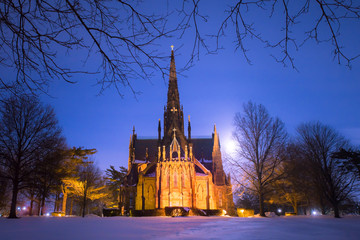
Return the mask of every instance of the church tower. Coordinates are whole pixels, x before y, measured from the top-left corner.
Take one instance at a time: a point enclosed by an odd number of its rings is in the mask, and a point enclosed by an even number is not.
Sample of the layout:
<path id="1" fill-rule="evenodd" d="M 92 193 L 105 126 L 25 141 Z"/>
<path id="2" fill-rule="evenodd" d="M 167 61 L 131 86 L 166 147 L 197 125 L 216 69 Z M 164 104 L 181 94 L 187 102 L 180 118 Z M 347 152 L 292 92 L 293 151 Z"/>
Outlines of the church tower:
<path id="1" fill-rule="evenodd" d="M 163 144 L 168 145 L 172 140 L 174 133 L 180 139 L 180 144 L 183 148 L 187 142 L 184 133 L 183 107 L 180 104 L 179 94 L 178 87 L 176 72 L 176 68 L 175 63 L 173 45 L 172 47 L 171 56 L 170 71 L 168 88 L 167 99 L 167 104 L 164 110 L 164 140 Z"/>

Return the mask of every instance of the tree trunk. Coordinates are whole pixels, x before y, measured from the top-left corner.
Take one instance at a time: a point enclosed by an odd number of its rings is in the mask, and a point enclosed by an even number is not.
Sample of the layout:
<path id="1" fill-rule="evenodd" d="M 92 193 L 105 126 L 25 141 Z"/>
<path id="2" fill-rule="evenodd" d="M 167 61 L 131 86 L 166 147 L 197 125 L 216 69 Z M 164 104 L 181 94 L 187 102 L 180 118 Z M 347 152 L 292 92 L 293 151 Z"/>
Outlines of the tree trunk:
<path id="1" fill-rule="evenodd" d="M 82 218 L 83 217 L 85 216 L 86 206 L 86 201 L 87 195 L 86 197 L 86 192 L 85 190 L 83 201 Z"/>
<path id="2" fill-rule="evenodd" d="M 72 196 L 71 201 L 70 210 L 69 215 L 72 215 L 73 207 L 73 202 L 74 200 Z"/>
<path id="3" fill-rule="evenodd" d="M 12 196 L 11 206 L 10 211 L 9 218 L 17 218 L 16 213 L 17 198 L 18 192 L 18 183 L 17 181 L 13 181 Z"/>
<path id="4" fill-rule="evenodd" d="M 259 193 L 259 212 L 260 216 L 265 217 L 264 206 L 264 201 L 262 193 Z"/>
<path id="5" fill-rule="evenodd" d="M 38 198 L 37 204 L 38 208 L 37 209 L 37 215 L 40 216 L 41 204 L 41 202 Z"/>
<path id="6" fill-rule="evenodd" d="M 33 197 L 34 199 L 34 195 L 35 194 L 31 193 L 30 198 L 30 203 L 29 216 L 32 216 L 33 215 L 32 211 L 33 213 L 33 205 L 34 201 Z"/>
<path id="7" fill-rule="evenodd" d="M 45 213 L 44 211 L 45 209 L 45 195 L 43 195 L 41 199 L 41 215 L 42 217 Z"/>
<path id="8" fill-rule="evenodd" d="M 298 205 L 296 200 L 295 199 L 293 206 L 294 212 L 297 216 L 298 214 Z M 305 213 L 305 215 L 306 215 L 306 214 Z"/>
<path id="9" fill-rule="evenodd" d="M 66 216 L 66 210 L 67 196 L 67 192 L 65 191 L 63 191 L 63 198 L 62 207 L 62 211 Z"/>
<path id="10" fill-rule="evenodd" d="M 320 199 L 320 204 L 322 215 L 325 215 L 326 214 L 325 205 L 324 201 L 322 196 L 320 194 L 320 198 L 319 201 Z"/>
<path id="11" fill-rule="evenodd" d="M 53 211 L 56 212 L 57 211 L 58 203 L 58 195 L 56 192 L 55 196 L 55 200 L 54 207 Z"/>
<path id="12" fill-rule="evenodd" d="M 333 204 L 334 212 L 334 217 L 336 218 L 340 218 L 340 215 L 339 208 L 337 203 L 335 203 Z"/>

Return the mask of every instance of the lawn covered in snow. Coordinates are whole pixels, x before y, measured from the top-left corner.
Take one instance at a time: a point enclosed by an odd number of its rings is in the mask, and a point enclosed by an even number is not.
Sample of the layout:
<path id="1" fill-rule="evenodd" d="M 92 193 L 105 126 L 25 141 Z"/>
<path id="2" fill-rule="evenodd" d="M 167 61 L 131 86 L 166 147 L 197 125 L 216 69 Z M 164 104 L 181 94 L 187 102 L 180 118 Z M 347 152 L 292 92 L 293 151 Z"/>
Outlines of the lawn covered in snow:
<path id="1" fill-rule="evenodd" d="M 18 240 L 23 239 L 31 240 L 68 239 L 84 239 L 88 240 L 103 239 L 248 239 L 270 239 L 285 240 L 324 239 L 328 240 L 335 239 L 344 239 L 349 240 L 356 239 L 360 239 L 360 217 L 346 217 L 339 219 L 327 216 L 295 216 L 291 217 L 257 218 L 215 217 L 136 217 L 112 217 L 108 218 L 92 217 L 81 218 L 77 217 L 58 218 L 52 217 L 24 217 L 20 219 L 12 219 L 0 218 L 0 240 L 14 239 Z"/>

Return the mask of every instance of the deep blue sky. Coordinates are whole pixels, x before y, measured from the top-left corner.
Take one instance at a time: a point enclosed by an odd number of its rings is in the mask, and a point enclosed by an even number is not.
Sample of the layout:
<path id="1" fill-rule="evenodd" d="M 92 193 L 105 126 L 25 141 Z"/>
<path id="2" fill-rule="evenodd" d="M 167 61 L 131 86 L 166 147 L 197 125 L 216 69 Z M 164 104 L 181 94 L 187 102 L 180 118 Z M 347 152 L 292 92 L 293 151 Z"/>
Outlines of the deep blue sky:
<path id="1" fill-rule="evenodd" d="M 227 38 L 222 41 L 223 50 L 214 55 L 201 54 L 194 67 L 178 76 L 180 101 L 184 108 L 184 115 L 191 115 L 192 135 L 211 137 L 214 123 L 216 123 L 223 151 L 228 150 L 231 144 L 232 122 L 235 113 L 241 111 L 243 103 L 250 100 L 264 105 L 273 116 L 277 116 L 285 123 L 289 133 L 294 135 L 296 126 L 305 121 L 320 121 L 333 127 L 351 140 L 353 144 L 360 146 L 360 78 L 360 60 L 354 60 L 352 71 L 333 60 L 330 46 L 326 44 L 318 45 L 312 42 L 306 43 L 298 52 L 294 52 L 295 61 L 298 71 L 275 62 L 269 54 L 270 50 L 255 41 L 247 41 L 252 65 L 247 64 L 240 51 L 234 51 L 233 34 L 229 33 Z M 118 166 L 127 166 L 129 138 L 134 124 L 139 137 L 155 137 L 157 133 L 157 125 L 159 117 L 163 121 L 163 109 L 166 102 L 167 84 L 159 74 L 149 81 L 139 80 L 133 81 L 133 88 L 143 93 L 135 98 L 130 92 L 125 90 L 125 97 L 121 98 L 113 89 L 105 91 L 103 95 L 97 96 L 99 89 L 93 76 L 82 76 L 75 79 L 78 83 L 74 85 L 59 81 L 53 81 L 49 93 L 52 97 L 42 95 L 42 100 L 54 107 L 69 146 L 80 146 L 97 149 L 96 161 L 103 170 L 111 165 Z M 175 60 L 177 69 L 181 69 L 187 62 L 193 39 L 190 34 L 181 39 L 165 39 L 156 47 L 170 56 L 170 45 L 175 44 Z M 216 1 L 206 2 L 208 14 L 214 18 L 203 26 L 204 31 L 215 29 L 223 16 Z M 350 24 L 345 29 L 344 44 L 359 50 L 359 29 Z M 271 34 L 273 30 L 275 38 L 279 28 L 265 21 L 258 29 Z M 259 20 L 268 18 L 259 15 Z M 71 61 L 80 61 L 74 57 Z"/>

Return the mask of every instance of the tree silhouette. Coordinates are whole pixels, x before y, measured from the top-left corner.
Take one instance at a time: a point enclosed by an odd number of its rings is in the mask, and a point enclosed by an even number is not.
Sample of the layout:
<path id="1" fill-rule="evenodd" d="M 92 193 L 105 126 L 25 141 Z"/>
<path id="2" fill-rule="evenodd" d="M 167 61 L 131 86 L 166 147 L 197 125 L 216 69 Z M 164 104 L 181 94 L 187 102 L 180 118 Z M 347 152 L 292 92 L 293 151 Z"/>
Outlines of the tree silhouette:
<path id="1" fill-rule="evenodd" d="M 341 203 L 347 199 L 352 192 L 356 177 L 352 174 L 350 174 L 342 168 L 340 163 L 331 155 L 348 145 L 348 141 L 331 127 L 317 122 L 312 123 L 306 123 L 299 126 L 297 130 L 299 138 L 298 139 L 300 145 L 303 153 L 308 161 L 309 170 L 312 176 L 313 180 L 320 192 L 332 206 L 336 218 L 340 217 L 339 207 Z"/>
<path id="2" fill-rule="evenodd" d="M 21 96 L 19 97 L 11 97 L 3 102 L 0 111 L 0 153 L 1 161 L 4 171 L 4 177 L 10 180 L 12 189 L 12 197 L 9 218 L 16 218 L 16 207 L 18 192 L 27 187 L 35 168 L 37 160 L 51 151 L 54 151 L 59 144 L 62 143 L 61 132 L 53 109 L 49 106 L 43 106 L 36 97 Z"/>
<path id="3" fill-rule="evenodd" d="M 257 195 L 259 203 L 260 216 L 265 216 L 264 207 L 264 199 L 271 190 L 271 186 L 282 174 L 279 169 L 283 160 L 281 154 L 284 149 L 285 140 L 287 135 L 284 129 L 284 124 L 277 118 L 271 117 L 263 105 L 258 105 L 249 101 L 244 107 L 243 113 L 236 114 L 235 119 L 235 130 L 233 134 L 238 146 L 237 150 L 238 156 L 230 161 L 233 167 L 240 170 L 246 179 L 238 179 L 238 183 L 252 192 Z"/>

